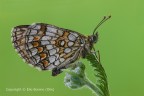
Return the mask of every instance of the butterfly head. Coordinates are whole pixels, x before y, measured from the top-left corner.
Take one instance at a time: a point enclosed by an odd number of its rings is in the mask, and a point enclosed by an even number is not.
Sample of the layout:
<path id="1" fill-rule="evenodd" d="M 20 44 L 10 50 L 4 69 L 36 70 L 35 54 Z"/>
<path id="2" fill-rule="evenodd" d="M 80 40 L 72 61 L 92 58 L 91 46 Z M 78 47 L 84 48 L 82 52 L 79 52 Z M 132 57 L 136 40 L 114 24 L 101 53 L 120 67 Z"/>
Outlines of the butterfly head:
<path id="1" fill-rule="evenodd" d="M 92 34 L 89 38 L 90 43 L 93 44 L 97 42 L 98 40 L 98 34 L 97 29 L 106 21 L 110 18 L 112 17 L 110 16 L 106 17 L 105 15 L 104 17 L 98 24 L 95 28 L 93 32 L 93 36 Z"/>
<path id="2" fill-rule="evenodd" d="M 95 44 L 98 40 L 98 32 L 96 32 L 96 34 L 90 36 L 89 39 L 89 40 L 91 44 Z"/>
<path id="3" fill-rule="evenodd" d="M 92 35 L 88 37 L 89 47 L 91 49 L 92 49 L 94 44 L 97 43 L 98 39 L 98 34 L 97 30 L 100 26 L 101 25 L 111 17 L 111 16 L 106 17 L 105 15 L 104 17 L 100 22 L 95 28 Z"/>

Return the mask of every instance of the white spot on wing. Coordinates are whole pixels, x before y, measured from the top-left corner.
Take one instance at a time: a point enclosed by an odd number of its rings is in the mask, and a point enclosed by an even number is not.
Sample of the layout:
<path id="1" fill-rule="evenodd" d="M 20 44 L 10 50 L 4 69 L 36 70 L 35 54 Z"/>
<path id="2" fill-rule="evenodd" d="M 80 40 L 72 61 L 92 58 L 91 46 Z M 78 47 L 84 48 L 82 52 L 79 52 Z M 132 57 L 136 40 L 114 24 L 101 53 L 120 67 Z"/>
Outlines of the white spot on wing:
<path id="1" fill-rule="evenodd" d="M 71 34 L 68 36 L 69 40 L 74 41 L 76 40 L 76 37 L 73 35 Z"/>
<path id="2" fill-rule="evenodd" d="M 48 32 L 57 33 L 57 29 L 56 28 L 48 27 L 47 26 L 47 30 Z"/>
<path id="3" fill-rule="evenodd" d="M 63 31 L 62 30 L 58 30 L 58 33 L 61 37 L 63 35 Z"/>
<path id="4" fill-rule="evenodd" d="M 64 51 L 66 53 L 68 53 L 72 50 L 70 48 L 66 48 Z"/>
<path id="5" fill-rule="evenodd" d="M 46 32 L 46 35 L 51 36 L 55 36 L 55 34 L 50 32 Z"/>
<path id="6" fill-rule="evenodd" d="M 37 55 L 33 57 L 37 60 L 37 64 L 40 60 L 40 56 L 38 55 Z"/>
<path id="7" fill-rule="evenodd" d="M 30 27 L 37 30 L 41 28 L 41 26 L 36 24 L 37 23 L 33 23 Z"/>
<path id="8" fill-rule="evenodd" d="M 35 37 L 31 36 L 27 36 L 28 42 L 34 41 L 33 40 L 33 38 Z"/>
<path id="9" fill-rule="evenodd" d="M 60 62 L 63 62 L 65 59 L 64 58 L 60 58 Z"/>
<path id="10" fill-rule="evenodd" d="M 64 41 L 61 41 L 61 46 L 62 46 L 66 43 Z"/>
<path id="11" fill-rule="evenodd" d="M 43 36 L 41 40 L 50 40 L 52 38 L 49 36 Z"/>
<path id="12" fill-rule="evenodd" d="M 73 32 L 70 33 L 72 34 L 77 37 L 78 37 L 78 34 Z"/>
<path id="13" fill-rule="evenodd" d="M 27 44 L 26 48 L 29 49 L 33 47 L 34 46 L 30 43 L 27 43 Z"/>
<path id="14" fill-rule="evenodd" d="M 30 32 L 30 35 L 33 35 L 37 34 L 37 30 L 33 30 L 33 28 Z"/>
<path id="15" fill-rule="evenodd" d="M 50 56 L 49 58 L 49 62 L 52 63 L 54 62 L 56 57 L 54 56 Z"/>
<path id="16" fill-rule="evenodd" d="M 46 46 L 48 50 L 52 49 L 54 47 L 52 45 L 48 45 Z"/>
<path id="17" fill-rule="evenodd" d="M 58 60 L 54 62 L 55 65 L 59 65 L 60 63 L 60 61 Z"/>
<path id="18" fill-rule="evenodd" d="M 30 50 L 32 54 L 32 56 L 36 54 L 38 50 L 36 49 L 38 48 L 34 48 L 30 49 Z"/>
<path id="19" fill-rule="evenodd" d="M 56 53 L 56 49 L 53 49 L 49 50 L 50 55 L 54 55 Z"/>
<path id="20" fill-rule="evenodd" d="M 52 64 L 51 64 L 45 69 L 52 69 L 56 67 Z"/>
<path id="21" fill-rule="evenodd" d="M 71 46 L 75 43 L 72 42 L 68 42 L 68 46 Z"/>
<path id="22" fill-rule="evenodd" d="M 46 41 L 41 41 L 41 45 L 46 45 L 50 44 L 50 42 L 45 40 Z"/>
<path id="23" fill-rule="evenodd" d="M 39 25 L 35 25 L 37 26 L 33 29 L 37 29 L 37 30 L 41 28 L 41 26 Z"/>
<path id="24" fill-rule="evenodd" d="M 55 54 L 57 60 L 59 58 L 59 54 Z"/>

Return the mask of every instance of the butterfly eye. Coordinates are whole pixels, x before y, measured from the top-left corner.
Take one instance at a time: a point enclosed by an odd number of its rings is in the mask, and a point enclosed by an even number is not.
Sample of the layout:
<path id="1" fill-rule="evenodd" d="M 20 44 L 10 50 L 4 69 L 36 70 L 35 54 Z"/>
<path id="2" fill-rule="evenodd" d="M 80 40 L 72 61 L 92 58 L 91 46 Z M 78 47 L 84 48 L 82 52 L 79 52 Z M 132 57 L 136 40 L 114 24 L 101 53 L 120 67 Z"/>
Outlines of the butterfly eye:
<path id="1" fill-rule="evenodd" d="M 97 42 L 98 38 L 98 31 L 96 34 L 92 36 L 92 42 L 95 43 Z"/>
<path id="2" fill-rule="evenodd" d="M 93 43 L 96 43 L 96 36 L 93 36 L 93 40 L 92 38 Z"/>

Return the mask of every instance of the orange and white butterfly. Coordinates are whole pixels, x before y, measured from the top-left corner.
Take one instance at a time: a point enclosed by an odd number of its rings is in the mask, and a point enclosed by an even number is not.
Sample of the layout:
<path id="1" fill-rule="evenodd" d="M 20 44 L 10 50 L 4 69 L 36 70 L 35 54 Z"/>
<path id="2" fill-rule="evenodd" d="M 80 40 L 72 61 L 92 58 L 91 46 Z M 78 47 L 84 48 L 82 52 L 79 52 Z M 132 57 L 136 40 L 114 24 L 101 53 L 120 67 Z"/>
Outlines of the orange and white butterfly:
<path id="1" fill-rule="evenodd" d="M 41 23 L 37 23 L 30 25 L 22 25 L 14 27 L 12 31 L 12 42 L 14 45 L 14 47 L 20 55 L 25 61 L 25 62 L 37 67 L 38 67 L 43 70 L 52 70 L 52 76 L 56 76 L 57 74 L 61 73 L 61 69 L 63 69 L 67 68 L 73 63 L 81 57 L 84 58 L 88 54 L 86 53 L 90 53 L 93 47 L 94 43 L 96 43 L 98 39 L 98 34 L 96 31 L 97 28 L 104 22 L 110 18 L 110 16 L 106 17 L 104 17 L 104 19 L 98 24 L 94 30 L 93 34 L 90 36 L 85 36 L 79 33 L 68 29 L 60 28 L 56 26 L 48 24 Z"/>

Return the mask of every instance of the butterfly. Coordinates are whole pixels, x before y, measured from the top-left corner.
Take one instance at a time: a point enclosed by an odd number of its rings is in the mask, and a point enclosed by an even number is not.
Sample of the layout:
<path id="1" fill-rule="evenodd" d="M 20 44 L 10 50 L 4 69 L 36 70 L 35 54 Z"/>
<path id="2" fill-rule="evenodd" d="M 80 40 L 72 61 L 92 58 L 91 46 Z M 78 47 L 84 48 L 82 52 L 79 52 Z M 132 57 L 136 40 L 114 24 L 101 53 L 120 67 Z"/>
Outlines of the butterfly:
<path id="1" fill-rule="evenodd" d="M 58 27 L 50 24 L 40 23 L 35 23 L 31 25 L 22 25 L 14 27 L 12 31 L 12 42 L 14 47 L 22 59 L 27 63 L 34 66 L 39 68 L 42 70 L 52 70 L 52 76 L 55 76 L 61 73 L 62 71 L 60 70 L 64 69 L 69 68 L 70 65 L 80 58 L 85 58 L 88 53 L 91 53 L 91 50 L 94 49 L 94 44 L 97 42 L 98 38 L 98 32 L 96 32 L 97 28 L 103 23 L 111 17 L 111 16 L 106 17 L 106 15 L 96 27 L 94 30 L 92 35 L 88 36 L 86 36 L 75 31 L 63 28 Z"/>

